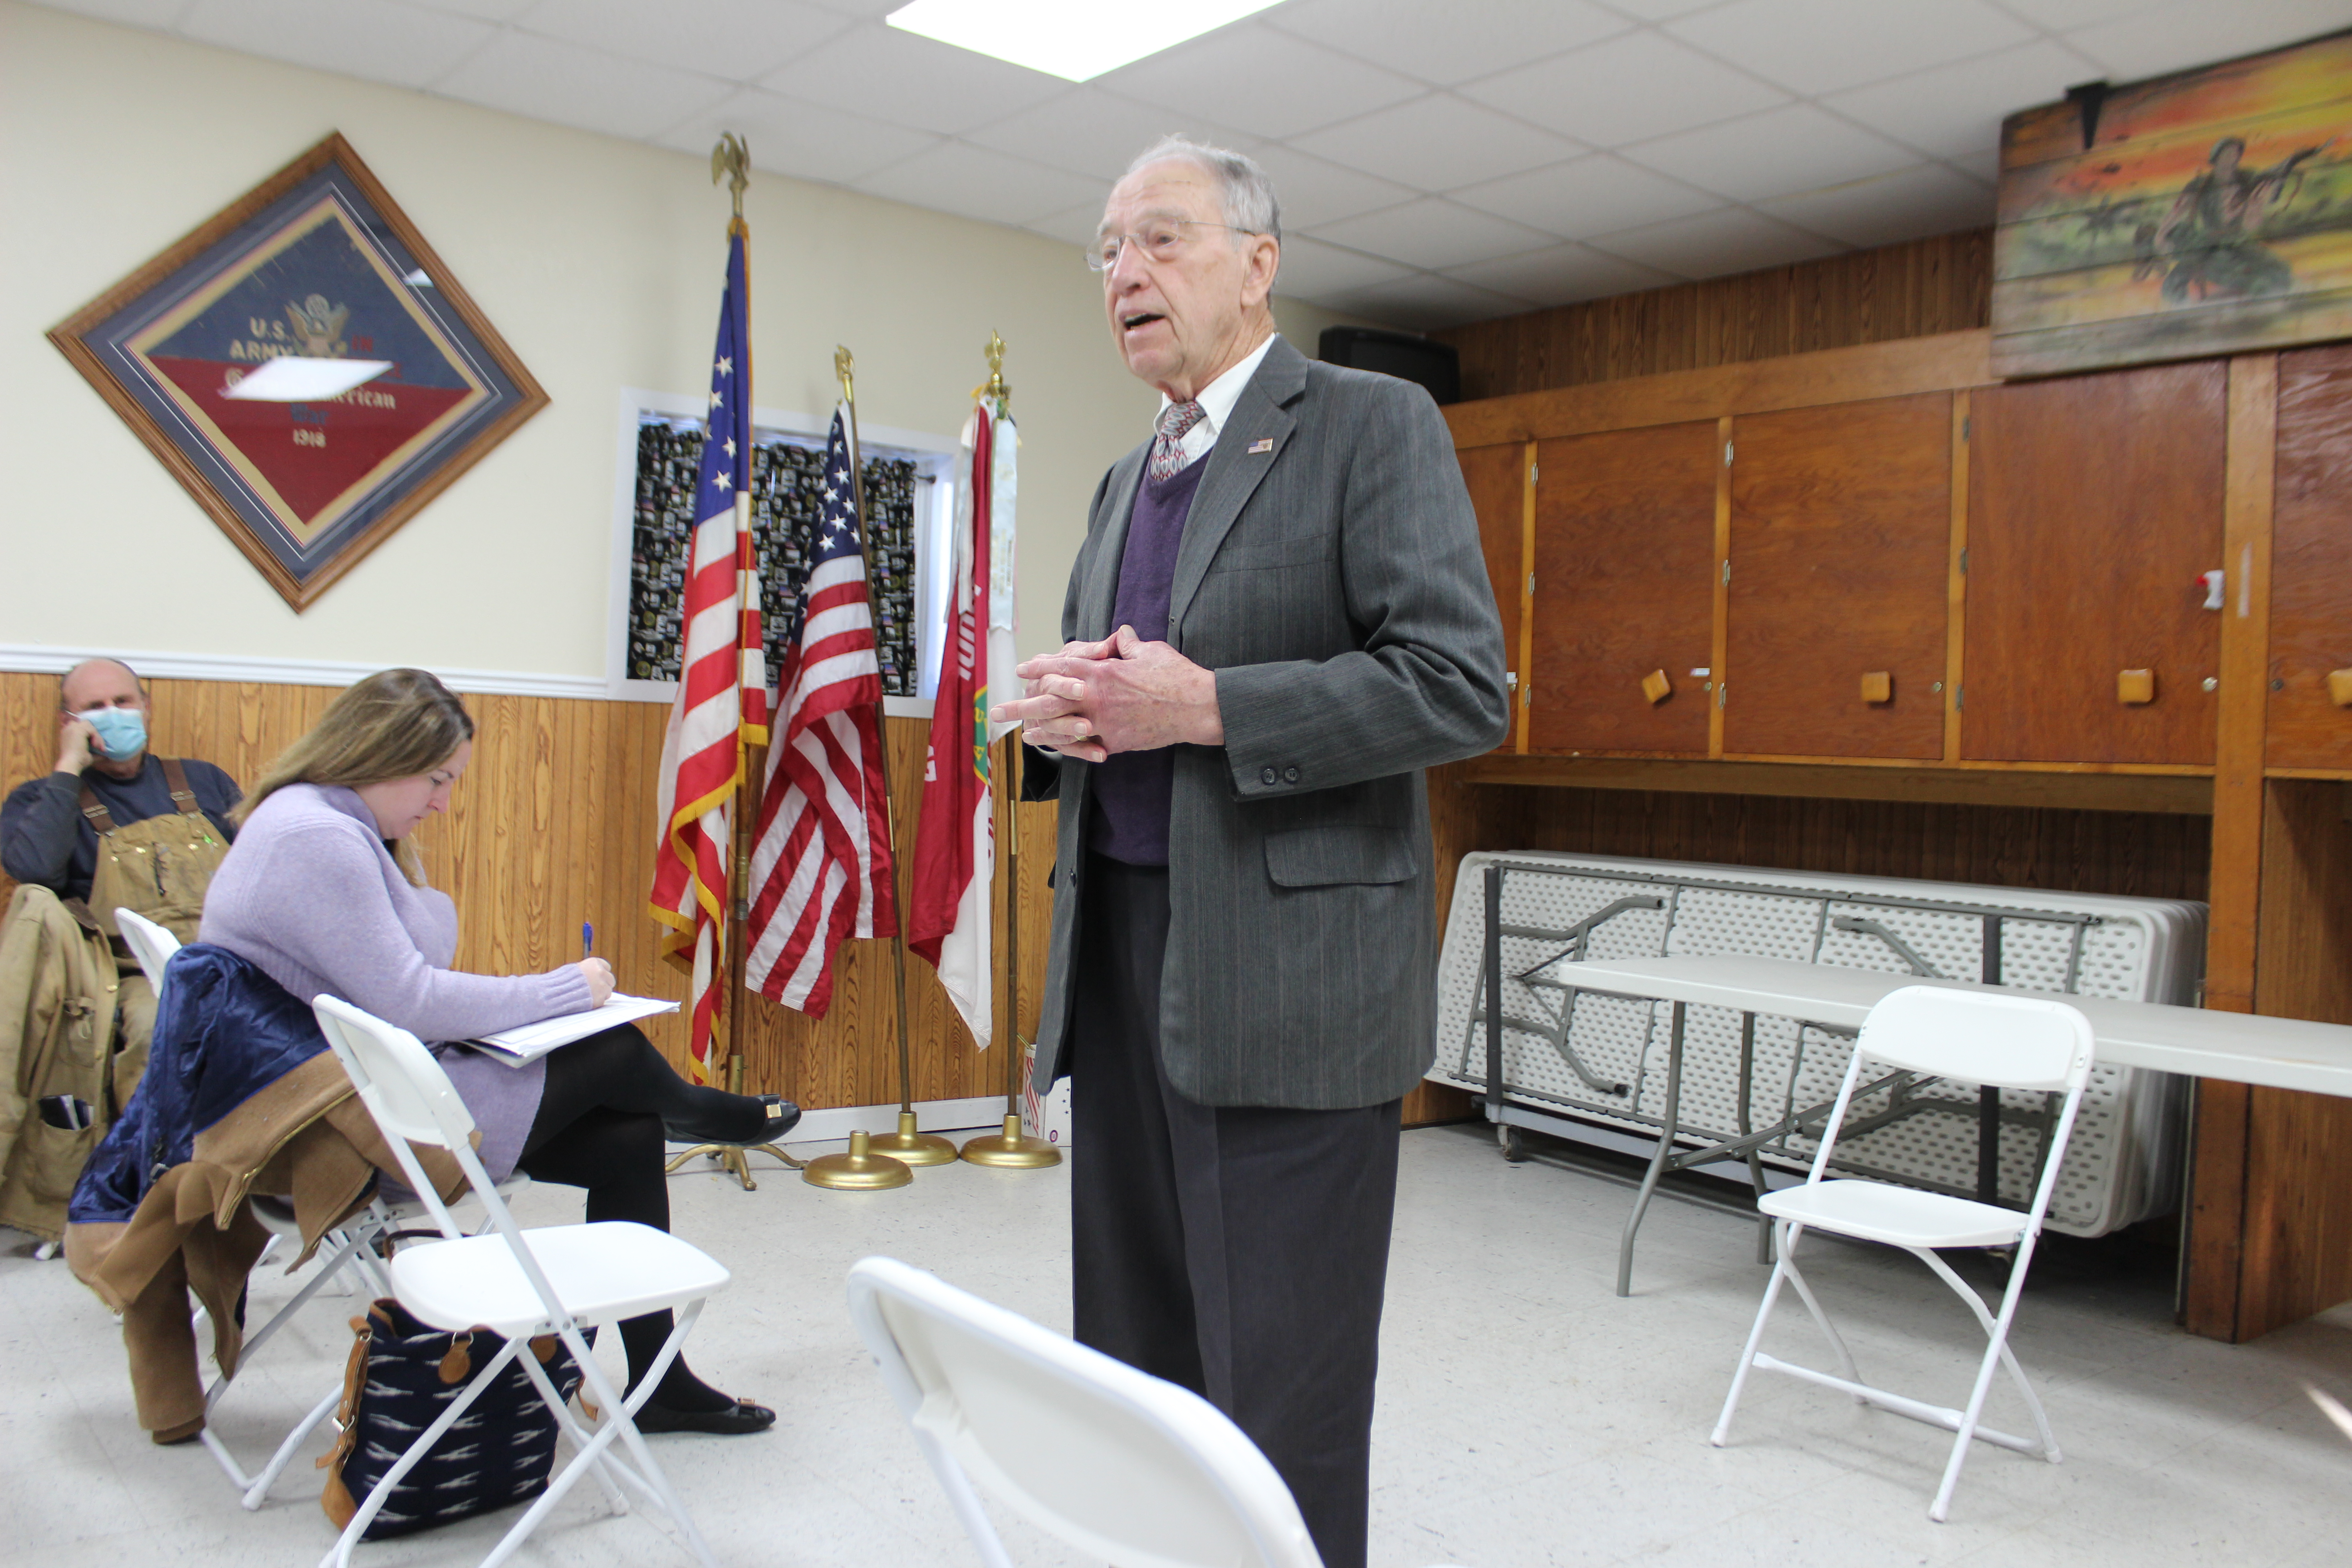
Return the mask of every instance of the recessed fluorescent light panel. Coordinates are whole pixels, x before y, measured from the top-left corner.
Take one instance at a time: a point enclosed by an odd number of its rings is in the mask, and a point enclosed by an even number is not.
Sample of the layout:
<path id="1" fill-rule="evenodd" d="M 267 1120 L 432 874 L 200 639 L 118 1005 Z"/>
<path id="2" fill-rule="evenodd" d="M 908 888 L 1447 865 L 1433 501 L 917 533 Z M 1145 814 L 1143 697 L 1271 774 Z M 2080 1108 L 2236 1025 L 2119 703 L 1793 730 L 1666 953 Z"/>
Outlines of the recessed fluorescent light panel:
<path id="1" fill-rule="evenodd" d="M 1277 0 L 1195 0 L 1182 6 L 1106 5 L 1099 0 L 914 0 L 886 16 L 889 26 L 1078 83 L 1270 7 Z"/>
<path id="2" fill-rule="evenodd" d="M 248 374 L 222 395 L 228 399 L 293 403 L 326 401 L 344 394 L 393 368 L 393 362 L 369 360 L 284 356 L 267 361 L 260 368 Z"/>

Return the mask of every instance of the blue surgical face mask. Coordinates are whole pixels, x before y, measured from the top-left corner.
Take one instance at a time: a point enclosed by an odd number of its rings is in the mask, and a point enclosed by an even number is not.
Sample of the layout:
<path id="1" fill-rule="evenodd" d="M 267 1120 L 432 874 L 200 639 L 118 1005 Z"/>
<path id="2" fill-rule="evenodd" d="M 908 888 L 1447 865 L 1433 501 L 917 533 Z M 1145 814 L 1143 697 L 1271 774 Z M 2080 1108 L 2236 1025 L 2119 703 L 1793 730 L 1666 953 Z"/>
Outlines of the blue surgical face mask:
<path id="1" fill-rule="evenodd" d="M 147 744 L 147 731 L 143 716 L 138 710 L 109 707 L 93 709 L 78 713 L 76 717 L 89 722 L 96 732 L 100 752 L 107 760 L 117 762 L 125 761 L 138 754 Z"/>

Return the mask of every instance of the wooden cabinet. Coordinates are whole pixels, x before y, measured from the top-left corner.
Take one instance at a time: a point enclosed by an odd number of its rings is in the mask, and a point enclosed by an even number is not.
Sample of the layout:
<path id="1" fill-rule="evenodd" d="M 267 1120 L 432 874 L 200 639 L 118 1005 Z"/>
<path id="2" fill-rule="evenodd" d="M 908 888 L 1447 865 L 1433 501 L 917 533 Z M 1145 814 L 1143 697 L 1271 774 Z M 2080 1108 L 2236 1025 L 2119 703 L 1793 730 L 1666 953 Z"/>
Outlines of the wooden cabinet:
<path id="1" fill-rule="evenodd" d="M 1504 514 L 1489 538 L 1493 571 L 1536 574 L 1524 625 L 1533 695 L 1521 744 L 1544 755 L 1477 758 L 1433 775 L 1433 809 L 1452 848 L 1570 847 L 1851 870 L 1858 849 L 1901 874 L 2208 899 L 2207 1005 L 2352 1023 L 2352 708 L 2337 706 L 2326 679 L 2352 658 L 2352 344 L 2034 382 L 1994 383 L 1983 332 L 1954 334 L 1495 397 L 1445 410 L 1462 447 L 1497 448 L 1492 482 L 1504 507 L 1530 445 L 1540 467 L 1514 563 Z M 2252 1338 L 2352 1294 L 2352 1105 L 2207 1079 L 2200 1087 L 2183 1258 L 2186 1327 L 2216 1339 Z M 1696 666 L 1728 679 L 1726 708 L 1686 702 Z M 2181 873 L 2160 888 L 2139 880 L 2170 843 Z M 1676 690 L 1653 708 L 1637 684 L 1665 669 Z M 2227 572 L 2221 606 L 2208 610 L 2200 574 Z M 1892 706 L 1864 699 L 1862 676 L 1888 675 Z M 2127 704 L 2126 671 L 2142 671 L 2147 700 Z"/>
<path id="2" fill-rule="evenodd" d="M 2352 706 L 2338 705 L 2352 682 L 2352 348 L 2335 346 L 2279 355 L 2266 752 L 2268 767 L 2352 771 Z M 2342 671 L 2331 690 L 2330 675 Z"/>
<path id="3" fill-rule="evenodd" d="M 1723 749 L 1726 753 L 1934 760 L 1942 756 L 1953 440 L 1950 393 L 1931 394 L 1740 416 L 1732 425 Z"/>
<path id="4" fill-rule="evenodd" d="M 2225 366 L 2212 362 L 1981 388 L 1972 393 L 1961 727 L 1963 758 L 1986 761 L 2211 765 L 2218 706 L 2205 682 L 2218 676 L 2220 613 L 2206 609 L 2199 574 L 2222 566 Z M 2144 670 L 2149 700 L 2136 696 Z"/>
<path id="5" fill-rule="evenodd" d="M 1527 443 L 1514 442 L 1457 450 L 1457 456 L 1477 519 L 1482 549 L 1503 626 L 1507 668 L 1525 679 L 1520 654 Z M 1516 692 L 1514 725 L 1499 749 L 1511 751 L 1518 726 Z"/>
<path id="6" fill-rule="evenodd" d="M 1527 711 L 1531 752 L 1634 752 L 1705 756 L 1709 740 L 1707 677 L 1691 673 L 1710 665 L 1717 500 L 1720 457 L 1717 422 L 1713 419 L 1551 439 L 1538 444 L 1533 609 L 1532 702 Z M 1642 683 L 1663 670 L 1671 690 L 1656 701 Z"/>

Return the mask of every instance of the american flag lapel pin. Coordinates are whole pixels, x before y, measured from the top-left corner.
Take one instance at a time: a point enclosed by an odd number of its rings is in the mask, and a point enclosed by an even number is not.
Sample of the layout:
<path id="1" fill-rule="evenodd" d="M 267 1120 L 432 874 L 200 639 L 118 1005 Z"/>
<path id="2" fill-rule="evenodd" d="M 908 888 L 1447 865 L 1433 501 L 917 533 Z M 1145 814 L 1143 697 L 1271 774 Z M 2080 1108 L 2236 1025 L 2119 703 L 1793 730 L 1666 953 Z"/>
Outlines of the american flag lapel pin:
<path id="1" fill-rule="evenodd" d="M 1252 443 L 1248 449 L 1249 453 L 1255 455 L 1272 451 L 1275 444 L 1271 437 L 1259 439 Z"/>

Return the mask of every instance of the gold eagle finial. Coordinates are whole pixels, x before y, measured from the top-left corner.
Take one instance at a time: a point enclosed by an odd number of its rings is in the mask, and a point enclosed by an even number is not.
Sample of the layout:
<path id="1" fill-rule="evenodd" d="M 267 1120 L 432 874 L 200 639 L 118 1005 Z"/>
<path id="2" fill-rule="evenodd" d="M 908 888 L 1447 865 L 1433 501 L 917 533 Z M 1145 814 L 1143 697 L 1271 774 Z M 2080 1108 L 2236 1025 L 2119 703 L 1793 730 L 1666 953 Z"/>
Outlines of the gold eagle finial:
<path id="1" fill-rule="evenodd" d="M 750 163 L 747 141 L 739 134 L 730 132 L 722 134 L 711 155 L 711 175 L 714 185 L 723 177 L 729 178 L 732 198 L 734 221 L 741 223 L 743 216 L 743 194 L 748 184 Z"/>

